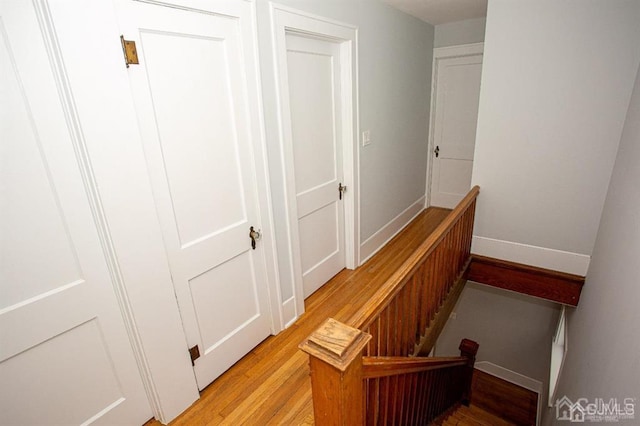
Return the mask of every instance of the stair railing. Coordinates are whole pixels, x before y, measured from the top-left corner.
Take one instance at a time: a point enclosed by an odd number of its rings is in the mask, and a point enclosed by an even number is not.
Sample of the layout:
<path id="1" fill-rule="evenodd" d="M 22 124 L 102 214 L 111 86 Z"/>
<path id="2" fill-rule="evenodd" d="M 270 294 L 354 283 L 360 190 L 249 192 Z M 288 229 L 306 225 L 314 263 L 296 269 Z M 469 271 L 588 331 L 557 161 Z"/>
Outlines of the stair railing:
<path id="1" fill-rule="evenodd" d="M 311 378 L 315 425 L 426 425 L 457 403 L 468 403 L 471 389 L 471 380 L 478 344 L 468 339 L 463 339 L 460 345 L 461 357 L 365 357 L 362 352 L 372 337 L 368 334 L 332 319 L 328 320 L 301 344 L 301 349 L 310 355 Z"/>
<path id="2" fill-rule="evenodd" d="M 449 314 L 442 315 L 443 305 L 453 306 L 451 300 L 456 299 L 464 284 L 470 260 L 470 252 L 476 201 L 480 189 L 476 185 L 435 230 L 361 309 L 344 324 L 329 319 L 299 346 L 310 355 L 315 425 L 348 425 L 371 424 L 425 424 L 443 412 L 454 402 L 468 399 L 477 343 L 465 339 L 461 344 L 462 357 L 456 358 L 408 358 L 429 351 Z"/>
<path id="3" fill-rule="evenodd" d="M 474 220 L 476 201 L 480 187 L 475 186 L 428 238 L 424 241 L 378 291 L 371 300 L 345 323 L 372 335 L 372 339 L 365 351 L 366 356 L 401 356 L 416 355 L 420 352 L 426 341 L 434 342 L 426 332 L 451 289 L 465 277 L 470 260 L 470 251 Z"/>

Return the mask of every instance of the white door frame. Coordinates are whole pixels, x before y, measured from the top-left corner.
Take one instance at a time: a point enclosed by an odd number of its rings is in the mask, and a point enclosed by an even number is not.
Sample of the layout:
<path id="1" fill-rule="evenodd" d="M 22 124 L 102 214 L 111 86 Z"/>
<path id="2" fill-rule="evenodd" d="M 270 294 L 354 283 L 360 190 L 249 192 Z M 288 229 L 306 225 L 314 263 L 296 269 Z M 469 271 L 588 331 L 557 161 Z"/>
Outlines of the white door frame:
<path id="1" fill-rule="evenodd" d="M 436 102 L 438 68 L 441 60 L 446 59 L 456 58 L 469 56 L 482 55 L 484 48 L 484 42 L 437 48 L 433 48 L 432 77 L 430 111 L 429 133 L 428 150 L 428 161 L 426 177 L 425 209 L 431 205 L 431 186 L 433 162 L 435 124 Z"/>
<path id="2" fill-rule="evenodd" d="M 295 304 L 297 317 L 304 312 L 303 282 L 295 190 L 293 145 L 291 127 L 291 115 L 289 101 L 285 34 L 290 33 L 310 36 L 339 43 L 342 68 L 341 76 L 342 126 L 342 138 L 344 179 L 348 188 L 344 200 L 345 228 L 345 259 L 347 269 L 355 269 L 359 264 L 359 206 L 358 137 L 359 131 L 357 93 L 358 88 L 357 71 L 357 41 L 358 29 L 354 26 L 297 10 L 274 3 L 270 3 L 270 11 L 273 35 L 273 52 L 276 81 L 276 95 L 278 106 L 278 118 L 280 145 L 283 163 L 283 174 L 285 178 L 285 198 L 287 217 L 287 232 L 291 249 L 291 257 Z"/>

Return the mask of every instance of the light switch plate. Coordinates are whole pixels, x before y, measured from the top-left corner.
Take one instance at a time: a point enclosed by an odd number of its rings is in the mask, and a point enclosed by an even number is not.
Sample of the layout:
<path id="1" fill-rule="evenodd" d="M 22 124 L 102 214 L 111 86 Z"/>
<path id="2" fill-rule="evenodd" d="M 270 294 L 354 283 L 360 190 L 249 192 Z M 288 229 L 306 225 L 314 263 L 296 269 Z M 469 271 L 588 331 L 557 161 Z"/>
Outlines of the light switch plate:
<path id="1" fill-rule="evenodd" d="M 370 144 L 371 142 L 370 134 L 370 130 L 366 130 L 362 132 L 362 146 L 366 146 Z"/>

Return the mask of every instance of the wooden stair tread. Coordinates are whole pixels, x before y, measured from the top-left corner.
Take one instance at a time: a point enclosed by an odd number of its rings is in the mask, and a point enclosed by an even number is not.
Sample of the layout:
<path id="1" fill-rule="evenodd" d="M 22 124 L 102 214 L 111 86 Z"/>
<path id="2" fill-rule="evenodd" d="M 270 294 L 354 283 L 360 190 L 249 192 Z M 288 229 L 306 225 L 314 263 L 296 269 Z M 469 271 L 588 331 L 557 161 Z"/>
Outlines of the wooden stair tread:
<path id="1" fill-rule="evenodd" d="M 511 426 L 515 425 L 496 416 L 476 406 L 472 405 L 468 407 L 461 405 L 445 419 L 442 423 L 443 426 Z"/>

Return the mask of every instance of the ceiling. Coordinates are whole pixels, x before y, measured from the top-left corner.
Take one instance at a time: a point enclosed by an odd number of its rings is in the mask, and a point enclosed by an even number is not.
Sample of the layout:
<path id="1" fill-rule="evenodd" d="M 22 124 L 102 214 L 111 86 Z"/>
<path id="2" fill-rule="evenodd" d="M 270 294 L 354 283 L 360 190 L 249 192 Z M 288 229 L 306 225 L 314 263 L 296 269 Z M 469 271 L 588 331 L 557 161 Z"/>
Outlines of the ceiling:
<path id="1" fill-rule="evenodd" d="M 487 9 L 487 0 L 382 0 L 386 3 L 402 11 L 418 18 L 433 25 L 437 25 L 445 23 L 475 18 L 485 17 Z"/>

